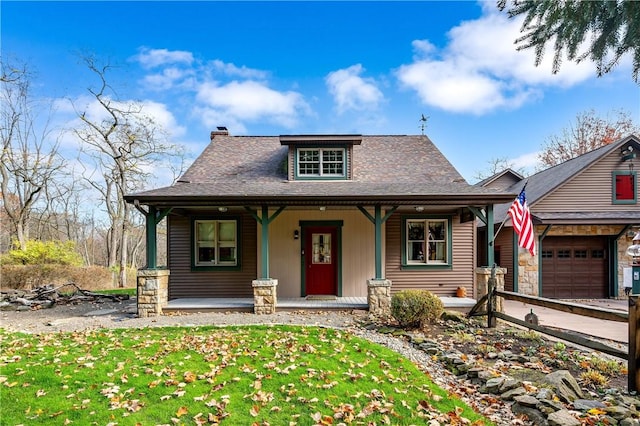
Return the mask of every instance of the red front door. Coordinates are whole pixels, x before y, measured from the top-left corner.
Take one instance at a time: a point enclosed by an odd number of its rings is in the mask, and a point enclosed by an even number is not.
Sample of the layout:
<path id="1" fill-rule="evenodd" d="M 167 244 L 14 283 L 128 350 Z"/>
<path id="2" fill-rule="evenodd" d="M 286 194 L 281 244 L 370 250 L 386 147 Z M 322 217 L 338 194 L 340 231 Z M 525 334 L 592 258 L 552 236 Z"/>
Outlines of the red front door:
<path id="1" fill-rule="evenodd" d="M 305 287 L 306 295 L 337 295 L 337 266 L 338 262 L 337 255 L 337 232 L 335 227 L 306 227 L 304 231 L 305 249 L 304 247 Z"/>

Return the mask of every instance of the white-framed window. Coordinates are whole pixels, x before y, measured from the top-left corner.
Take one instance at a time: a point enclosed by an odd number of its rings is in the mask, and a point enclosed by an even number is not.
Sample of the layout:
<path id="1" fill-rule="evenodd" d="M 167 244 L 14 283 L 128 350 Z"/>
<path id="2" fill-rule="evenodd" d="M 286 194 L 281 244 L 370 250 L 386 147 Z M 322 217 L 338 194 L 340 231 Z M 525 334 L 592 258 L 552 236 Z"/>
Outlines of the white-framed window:
<path id="1" fill-rule="evenodd" d="M 323 177 L 335 178 L 338 177 L 345 177 L 345 161 L 346 157 L 344 148 L 297 148 L 297 176 L 314 178 Z"/>
<path id="2" fill-rule="evenodd" d="M 232 266 L 237 265 L 237 220 L 194 220 L 194 266 Z"/>
<path id="3" fill-rule="evenodd" d="M 407 219 L 405 222 L 406 260 L 406 265 L 427 265 L 434 264 L 443 265 L 450 264 L 450 232 L 448 219 Z"/>

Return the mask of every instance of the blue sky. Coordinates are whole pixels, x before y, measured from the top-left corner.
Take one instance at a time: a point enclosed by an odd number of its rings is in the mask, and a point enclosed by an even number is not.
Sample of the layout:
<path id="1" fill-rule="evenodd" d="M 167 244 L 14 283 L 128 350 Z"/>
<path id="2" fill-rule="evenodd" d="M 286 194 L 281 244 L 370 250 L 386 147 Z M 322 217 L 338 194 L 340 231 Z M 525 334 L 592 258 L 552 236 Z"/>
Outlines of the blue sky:
<path id="1" fill-rule="evenodd" d="M 32 82 L 35 95 L 59 101 L 55 121 L 71 120 L 69 101 L 90 108 L 87 89 L 99 83 L 78 58 L 87 51 L 117 67 L 106 76 L 122 100 L 137 100 L 169 131 L 173 142 L 186 145 L 194 157 L 209 143 L 209 133 L 217 126 L 226 126 L 232 135 L 269 135 L 317 133 L 420 134 L 421 114 L 429 117 L 425 132 L 469 182 L 495 158 L 506 158 L 533 171 L 535 155 L 549 136 L 558 134 L 574 122 L 577 114 L 593 109 L 604 117 L 622 109 L 640 123 L 640 87 L 632 81 L 629 57 L 610 75 L 597 79 L 594 65 L 565 62 L 559 74 L 551 75 L 551 53 L 540 67 L 533 67 L 533 52 L 517 52 L 513 44 L 521 24 L 497 11 L 494 2 L 441 1 L 383 2 L 159 2 L 155 1 L 69 2 L 17 2 L 4 0 L 1 4 L 2 58 L 18 57 L 38 73 Z"/>

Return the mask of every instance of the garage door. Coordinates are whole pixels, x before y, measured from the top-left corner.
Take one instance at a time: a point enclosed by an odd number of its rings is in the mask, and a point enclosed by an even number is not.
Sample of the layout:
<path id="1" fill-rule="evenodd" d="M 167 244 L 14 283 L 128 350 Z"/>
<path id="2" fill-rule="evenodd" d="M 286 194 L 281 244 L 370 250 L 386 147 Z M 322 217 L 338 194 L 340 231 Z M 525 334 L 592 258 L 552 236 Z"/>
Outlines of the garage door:
<path id="1" fill-rule="evenodd" d="M 542 242 L 540 253 L 542 265 L 542 296 L 550 298 L 575 299 L 581 298 L 588 299 L 608 297 L 608 280 L 607 239 L 603 237 L 545 237 Z"/>

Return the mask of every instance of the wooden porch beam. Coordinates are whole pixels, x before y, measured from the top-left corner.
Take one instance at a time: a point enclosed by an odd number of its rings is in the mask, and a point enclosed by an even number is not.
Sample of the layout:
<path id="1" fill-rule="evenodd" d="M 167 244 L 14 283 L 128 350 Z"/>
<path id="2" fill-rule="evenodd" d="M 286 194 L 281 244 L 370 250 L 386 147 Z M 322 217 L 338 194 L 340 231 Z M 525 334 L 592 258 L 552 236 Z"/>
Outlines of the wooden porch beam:
<path id="1" fill-rule="evenodd" d="M 362 206 L 358 205 L 357 208 L 374 224 L 375 240 L 375 279 L 383 279 L 382 272 L 382 224 L 385 223 L 398 207 L 399 206 L 393 206 L 388 210 L 384 216 L 382 216 L 382 208 L 379 204 L 374 206 L 374 217 Z"/>
<path id="2" fill-rule="evenodd" d="M 269 206 L 265 205 L 262 205 L 261 210 L 261 214 L 259 217 L 256 211 L 248 207 L 244 207 L 256 220 L 261 226 L 261 271 L 262 279 L 269 279 L 269 224 L 278 217 L 287 206 L 281 206 L 269 217 Z"/>

